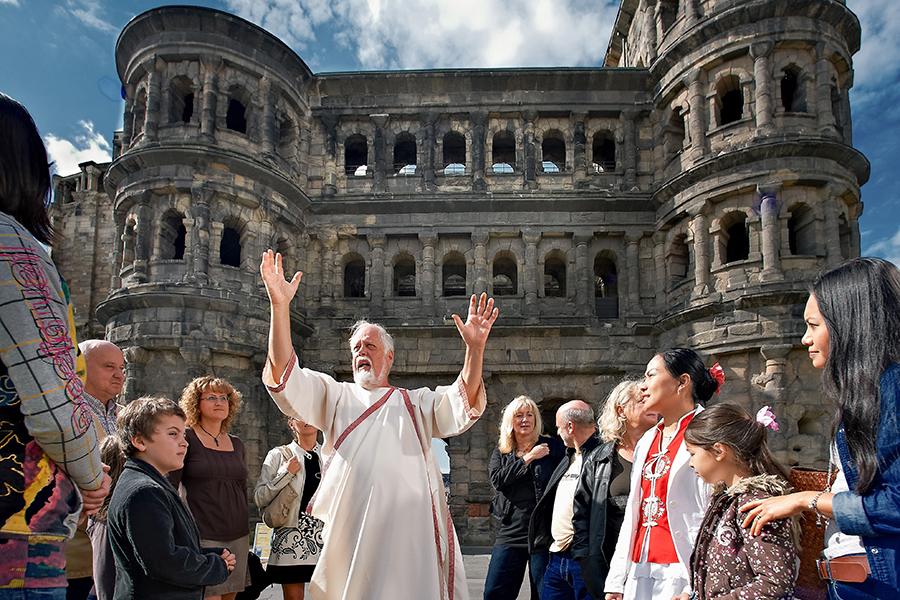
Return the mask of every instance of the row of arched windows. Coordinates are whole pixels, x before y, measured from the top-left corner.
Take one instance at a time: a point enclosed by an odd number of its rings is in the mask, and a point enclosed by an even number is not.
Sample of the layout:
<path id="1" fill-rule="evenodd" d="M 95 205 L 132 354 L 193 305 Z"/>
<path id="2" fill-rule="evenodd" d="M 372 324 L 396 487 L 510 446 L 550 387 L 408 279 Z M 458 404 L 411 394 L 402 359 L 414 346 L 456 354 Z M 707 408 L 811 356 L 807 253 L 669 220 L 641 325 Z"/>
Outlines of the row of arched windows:
<path id="1" fill-rule="evenodd" d="M 517 153 L 515 135 L 508 131 L 499 131 L 492 137 L 492 164 L 487 171 L 495 173 L 512 173 L 521 171 L 521 165 L 517 164 Z M 441 172 L 445 175 L 461 175 L 468 171 L 466 160 L 466 137 L 460 133 L 452 131 L 445 134 L 442 140 Z M 548 173 L 566 171 L 568 167 L 566 159 L 566 144 L 562 132 L 551 130 L 544 134 L 541 146 L 541 170 Z M 369 154 L 369 143 L 365 136 L 357 133 L 349 136 L 344 143 L 344 155 L 345 173 L 349 176 L 364 176 L 368 174 Z M 407 131 L 397 135 L 393 148 L 393 175 L 416 175 L 418 151 L 416 138 Z M 602 131 L 593 136 L 591 156 L 594 172 L 614 172 L 616 167 L 616 144 L 612 132 Z"/>

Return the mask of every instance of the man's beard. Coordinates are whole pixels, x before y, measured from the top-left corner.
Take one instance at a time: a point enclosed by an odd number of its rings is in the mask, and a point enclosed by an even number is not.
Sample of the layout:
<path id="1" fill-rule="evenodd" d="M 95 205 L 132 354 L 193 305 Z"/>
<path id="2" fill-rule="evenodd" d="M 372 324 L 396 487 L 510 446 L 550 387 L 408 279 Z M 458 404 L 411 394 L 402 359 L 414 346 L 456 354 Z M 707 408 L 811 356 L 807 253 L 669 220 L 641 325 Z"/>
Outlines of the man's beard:
<path id="1" fill-rule="evenodd" d="M 367 370 L 358 370 L 354 372 L 354 380 L 356 384 L 368 390 L 375 389 L 381 387 L 379 382 L 382 380 L 382 376 L 387 366 L 385 365 L 380 373 L 376 374 L 371 368 Z"/>

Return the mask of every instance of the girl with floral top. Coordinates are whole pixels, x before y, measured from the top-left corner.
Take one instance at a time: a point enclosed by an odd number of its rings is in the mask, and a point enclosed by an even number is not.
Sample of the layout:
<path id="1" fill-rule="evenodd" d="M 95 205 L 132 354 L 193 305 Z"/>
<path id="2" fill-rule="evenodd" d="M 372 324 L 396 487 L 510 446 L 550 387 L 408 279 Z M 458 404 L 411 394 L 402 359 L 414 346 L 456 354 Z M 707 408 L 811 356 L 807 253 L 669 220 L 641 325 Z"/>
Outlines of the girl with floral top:
<path id="1" fill-rule="evenodd" d="M 692 467 L 703 480 L 714 487 L 712 498 L 699 532 L 691 559 L 692 594 L 679 594 L 678 600 L 736 599 L 745 598 L 778 600 L 792 597 L 797 563 L 791 519 L 771 521 L 756 535 L 743 526 L 744 516 L 738 509 L 748 502 L 782 495 L 790 491 L 787 473 L 772 455 L 767 444 L 767 428 L 778 429 L 775 419 L 768 407 L 763 407 L 754 419 L 742 408 L 734 404 L 724 403 L 713 406 L 695 417 L 688 426 L 684 436 Z"/>

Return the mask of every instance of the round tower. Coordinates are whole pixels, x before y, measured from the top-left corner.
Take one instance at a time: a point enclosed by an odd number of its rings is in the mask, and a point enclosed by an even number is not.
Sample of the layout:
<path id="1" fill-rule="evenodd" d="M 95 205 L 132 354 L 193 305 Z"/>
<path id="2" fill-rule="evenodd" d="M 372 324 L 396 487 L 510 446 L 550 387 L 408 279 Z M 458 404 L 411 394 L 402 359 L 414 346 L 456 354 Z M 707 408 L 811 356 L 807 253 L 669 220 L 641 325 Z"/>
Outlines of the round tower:
<path id="1" fill-rule="evenodd" d="M 842 0 L 625 0 L 621 7 L 606 59 L 607 66 L 648 67 L 654 89 L 654 194 L 658 230 L 654 254 L 657 280 L 665 283 L 657 289 L 659 346 L 687 345 L 721 361 L 726 373 L 729 395 L 747 399 L 748 409 L 773 404 L 783 424 L 777 450 L 786 464 L 823 464 L 831 413 L 821 394 L 819 381 L 800 342 L 807 284 L 818 270 L 859 254 L 860 186 L 868 179 L 869 165 L 863 154 L 852 148 L 848 90 L 853 84 L 852 55 L 859 50 L 861 26 Z"/>

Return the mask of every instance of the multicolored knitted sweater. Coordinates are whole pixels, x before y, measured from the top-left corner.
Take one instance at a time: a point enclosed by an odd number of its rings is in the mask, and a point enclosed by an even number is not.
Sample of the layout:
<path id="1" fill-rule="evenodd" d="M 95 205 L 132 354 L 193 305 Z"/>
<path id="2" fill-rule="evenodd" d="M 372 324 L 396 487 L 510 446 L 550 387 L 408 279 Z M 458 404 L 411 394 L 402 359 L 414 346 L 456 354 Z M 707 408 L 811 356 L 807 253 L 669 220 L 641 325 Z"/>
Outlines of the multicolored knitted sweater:
<path id="1" fill-rule="evenodd" d="M 97 438 L 89 408 L 81 401 L 83 387 L 77 373 L 77 352 L 72 333 L 68 299 L 63 282 L 44 248 L 10 215 L 0 212 L 0 387 L 0 588 L 45 588 L 66 586 L 64 543 L 73 532 L 82 506 L 79 489 L 97 489 L 101 484 L 103 474 Z"/>

